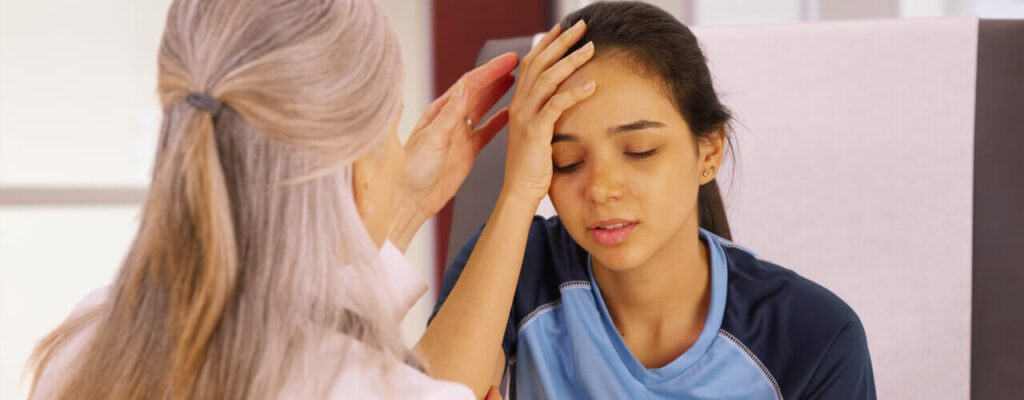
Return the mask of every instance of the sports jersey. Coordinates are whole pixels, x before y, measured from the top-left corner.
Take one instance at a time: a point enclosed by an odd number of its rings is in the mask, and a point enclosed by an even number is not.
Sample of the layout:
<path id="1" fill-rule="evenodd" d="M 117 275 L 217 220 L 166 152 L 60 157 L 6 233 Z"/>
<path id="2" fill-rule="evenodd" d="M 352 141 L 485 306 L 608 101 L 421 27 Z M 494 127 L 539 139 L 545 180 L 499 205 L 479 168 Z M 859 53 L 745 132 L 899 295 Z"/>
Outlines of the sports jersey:
<path id="1" fill-rule="evenodd" d="M 519 280 L 502 345 L 508 362 L 503 387 L 511 399 L 794 399 L 807 398 L 842 399 L 875 399 L 872 368 L 863 326 L 854 311 L 833 293 L 789 270 L 758 258 L 754 253 L 701 228 L 700 235 L 710 257 L 710 304 L 705 324 L 695 344 L 674 360 L 659 368 L 646 368 L 632 355 L 612 321 L 593 271 L 589 254 L 572 239 L 557 218 L 533 218 Z M 473 236 L 446 270 L 437 313 L 458 279 L 481 233 Z"/>

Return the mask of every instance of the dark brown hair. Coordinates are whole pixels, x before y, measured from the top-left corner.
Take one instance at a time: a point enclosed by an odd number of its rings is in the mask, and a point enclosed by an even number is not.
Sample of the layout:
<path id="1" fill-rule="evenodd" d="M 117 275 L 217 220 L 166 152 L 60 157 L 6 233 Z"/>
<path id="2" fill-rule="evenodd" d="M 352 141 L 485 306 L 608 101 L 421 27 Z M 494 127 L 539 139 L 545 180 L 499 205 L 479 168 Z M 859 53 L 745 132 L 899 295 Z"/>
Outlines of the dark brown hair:
<path id="1" fill-rule="evenodd" d="M 587 24 L 587 31 L 583 38 L 569 50 L 568 55 L 591 40 L 597 50 L 597 55 L 619 53 L 626 55 L 644 71 L 653 74 L 664 84 L 668 95 L 695 135 L 695 140 L 699 138 L 713 138 L 721 133 L 731 144 L 728 126 L 732 118 L 729 110 L 721 103 L 715 90 L 706 60 L 698 42 L 688 27 L 660 8 L 643 2 L 624 1 L 595 3 L 569 14 L 560 23 L 564 31 L 583 19 Z M 717 180 L 713 180 L 701 186 L 698 197 L 699 226 L 724 238 L 731 239 L 731 234 Z"/>

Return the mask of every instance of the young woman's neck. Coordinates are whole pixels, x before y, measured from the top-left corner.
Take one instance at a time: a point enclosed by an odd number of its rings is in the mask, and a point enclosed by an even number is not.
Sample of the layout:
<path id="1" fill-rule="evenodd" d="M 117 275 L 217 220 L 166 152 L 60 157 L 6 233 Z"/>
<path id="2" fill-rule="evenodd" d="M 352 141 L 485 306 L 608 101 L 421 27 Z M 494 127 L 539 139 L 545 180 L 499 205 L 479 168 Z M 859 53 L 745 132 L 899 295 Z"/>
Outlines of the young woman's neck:
<path id="1" fill-rule="evenodd" d="M 592 260 L 594 274 L 612 318 L 621 335 L 629 341 L 628 335 L 644 337 L 659 341 L 661 337 L 693 336 L 695 342 L 706 318 L 710 295 L 710 260 L 707 247 L 700 238 L 695 217 L 692 222 L 686 224 L 659 250 L 648 261 L 637 267 L 626 271 L 614 271 L 607 268 L 596 259 Z"/>

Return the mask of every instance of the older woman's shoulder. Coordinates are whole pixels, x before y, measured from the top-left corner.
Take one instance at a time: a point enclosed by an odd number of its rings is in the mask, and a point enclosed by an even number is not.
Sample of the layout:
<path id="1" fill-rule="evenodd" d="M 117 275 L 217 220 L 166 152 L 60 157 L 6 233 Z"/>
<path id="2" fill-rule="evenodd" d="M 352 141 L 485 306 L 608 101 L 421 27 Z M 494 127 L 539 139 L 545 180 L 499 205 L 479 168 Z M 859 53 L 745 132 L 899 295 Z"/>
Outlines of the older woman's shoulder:
<path id="1" fill-rule="evenodd" d="M 61 345 L 54 349 L 42 371 L 34 385 L 35 389 L 32 399 L 49 399 L 58 397 L 64 379 L 69 373 L 77 357 L 88 344 L 95 332 L 95 321 L 84 323 L 79 331 L 74 333 Z M 65 322 L 76 318 L 85 317 L 87 313 L 95 309 L 105 303 L 109 297 L 110 289 L 108 285 L 94 290 L 87 295 L 79 302 L 66 319 Z"/>

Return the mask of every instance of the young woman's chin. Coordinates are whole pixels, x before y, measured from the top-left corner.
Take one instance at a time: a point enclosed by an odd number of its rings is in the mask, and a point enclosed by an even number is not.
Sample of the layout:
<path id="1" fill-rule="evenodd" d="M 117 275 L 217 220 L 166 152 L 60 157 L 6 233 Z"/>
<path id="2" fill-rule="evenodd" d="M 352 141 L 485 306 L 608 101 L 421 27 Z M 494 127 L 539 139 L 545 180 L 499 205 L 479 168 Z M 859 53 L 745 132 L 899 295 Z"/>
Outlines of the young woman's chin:
<path id="1" fill-rule="evenodd" d="M 623 272 L 631 270 L 643 265 L 647 258 L 639 243 L 629 241 L 613 246 L 603 246 L 590 241 L 582 246 L 591 255 L 594 266 L 601 265 L 605 269 L 617 272 Z"/>

